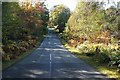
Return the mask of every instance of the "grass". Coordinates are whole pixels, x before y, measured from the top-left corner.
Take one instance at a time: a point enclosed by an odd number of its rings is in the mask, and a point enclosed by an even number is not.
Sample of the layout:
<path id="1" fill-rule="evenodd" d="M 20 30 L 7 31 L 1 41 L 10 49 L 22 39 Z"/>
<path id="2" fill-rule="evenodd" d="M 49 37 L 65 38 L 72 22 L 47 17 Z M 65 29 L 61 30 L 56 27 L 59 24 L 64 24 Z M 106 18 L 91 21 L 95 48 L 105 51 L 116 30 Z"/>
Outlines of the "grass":
<path id="1" fill-rule="evenodd" d="M 16 63 L 22 60 L 26 57 L 30 55 L 41 43 L 43 41 L 44 37 L 41 37 L 41 40 L 40 38 L 36 45 L 36 47 L 35 47 L 32 49 L 31 49 L 19 56 L 16 57 L 18 58 L 8 61 L 6 61 L 2 62 L 2 69 L 3 71 Z"/>
<path id="2" fill-rule="evenodd" d="M 79 58 L 86 62 L 88 64 L 92 66 L 99 71 L 104 74 L 111 78 L 117 78 L 115 79 L 120 80 L 120 72 L 119 74 L 116 70 L 116 67 L 115 66 L 111 67 L 106 64 L 102 64 L 98 62 L 97 63 L 97 58 L 96 58 L 92 56 L 87 56 L 82 53 L 78 50 L 74 48 L 69 46 L 63 39 L 60 39 L 62 44 L 72 53 L 78 57 Z"/>
<path id="3" fill-rule="evenodd" d="M 105 74 L 111 78 L 120 78 L 120 73 L 117 72 L 115 67 L 109 67 L 109 66 L 105 64 L 101 64 L 97 62 L 93 59 L 93 57 L 86 56 L 82 55 L 79 55 L 78 57 L 83 60 L 87 63 L 89 64 L 98 70 L 102 73 Z"/>

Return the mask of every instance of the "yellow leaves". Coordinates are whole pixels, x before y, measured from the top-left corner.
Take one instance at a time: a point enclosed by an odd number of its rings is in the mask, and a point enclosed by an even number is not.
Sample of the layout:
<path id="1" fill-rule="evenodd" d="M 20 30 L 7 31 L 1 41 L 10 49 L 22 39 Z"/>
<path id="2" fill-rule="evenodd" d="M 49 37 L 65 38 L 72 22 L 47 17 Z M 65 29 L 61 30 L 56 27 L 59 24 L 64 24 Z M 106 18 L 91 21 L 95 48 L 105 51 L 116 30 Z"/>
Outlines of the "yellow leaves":
<path id="1" fill-rule="evenodd" d="M 111 40 L 110 33 L 109 31 L 102 31 L 101 34 L 98 35 L 96 41 L 96 42 L 101 43 L 103 43 L 108 44 L 110 41 Z"/>
<path id="2" fill-rule="evenodd" d="M 27 6 L 28 10 L 32 9 L 32 4 L 30 4 Z"/>
<path id="3" fill-rule="evenodd" d="M 29 1 L 25 1 L 21 3 L 20 4 L 22 9 L 26 10 L 27 11 L 32 11 L 35 10 L 33 9 L 38 10 L 42 13 L 44 12 L 44 8 L 41 2 L 33 3 L 32 3 Z"/>
<path id="4" fill-rule="evenodd" d="M 29 2 L 23 2 L 19 5 L 21 5 L 21 8 L 27 11 L 32 11 L 33 9 L 33 5 Z"/>
<path id="5" fill-rule="evenodd" d="M 115 70 L 108 68 L 100 67 L 99 69 L 103 74 L 107 74 L 110 78 L 118 78 L 119 76 L 117 75 L 119 75 Z"/>
<path id="6" fill-rule="evenodd" d="M 78 41 L 73 39 L 71 39 L 67 42 L 71 45 L 69 46 L 75 47 L 78 43 Z"/>

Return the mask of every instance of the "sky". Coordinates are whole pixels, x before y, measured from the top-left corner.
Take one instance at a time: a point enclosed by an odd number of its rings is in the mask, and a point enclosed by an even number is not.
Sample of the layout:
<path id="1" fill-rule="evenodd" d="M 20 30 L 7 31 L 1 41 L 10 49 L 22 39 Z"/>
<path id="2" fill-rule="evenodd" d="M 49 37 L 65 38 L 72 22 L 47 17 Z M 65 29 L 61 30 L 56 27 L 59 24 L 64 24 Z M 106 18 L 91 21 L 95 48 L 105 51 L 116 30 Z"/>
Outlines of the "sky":
<path id="1" fill-rule="evenodd" d="M 97 1 L 102 2 L 106 2 L 106 4 L 105 9 L 111 7 L 109 6 L 114 6 L 113 2 L 115 2 L 115 3 L 119 1 L 120 1 L 120 0 L 109 0 L 109 4 L 108 5 L 108 0 L 45 0 L 45 4 L 46 4 L 48 9 L 50 10 L 53 6 L 60 4 L 63 4 L 69 8 L 70 8 L 71 12 L 72 10 L 73 12 L 76 7 L 78 1 L 82 1 L 89 2 L 93 1 L 92 2 L 96 1 L 99 2 Z"/>
<path id="2" fill-rule="evenodd" d="M 75 9 L 78 2 L 78 1 L 91 2 L 91 1 L 94 2 L 96 1 L 99 2 L 97 1 L 102 2 L 106 2 L 106 4 L 105 8 L 108 8 L 113 5 L 114 6 L 113 2 L 115 2 L 115 3 L 119 1 L 120 1 L 120 0 L 109 0 L 109 4 L 108 5 L 108 0 L 30 0 L 30 1 L 34 2 L 32 3 L 39 1 L 37 2 L 41 1 L 45 1 L 45 4 L 49 10 L 53 8 L 53 6 L 60 4 L 62 4 L 68 7 L 68 9 L 69 7 L 71 11 L 75 11 L 73 10 Z M 15 1 L 13 0 L 1 0 L 4 1 Z M 29 1 L 29 0 L 17 0 L 19 1 Z M 16 1 L 18 1 L 16 0 L 14 0 Z"/>
<path id="3" fill-rule="evenodd" d="M 69 8 L 70 8 L 71 12 L 72 11 L 76 8 L 77 2 L 77 0 L 46 0 L 45 4 L 46 4 L 48 9 L 50 10 L 53 6 L 60 4 L 63 4 Z"/>

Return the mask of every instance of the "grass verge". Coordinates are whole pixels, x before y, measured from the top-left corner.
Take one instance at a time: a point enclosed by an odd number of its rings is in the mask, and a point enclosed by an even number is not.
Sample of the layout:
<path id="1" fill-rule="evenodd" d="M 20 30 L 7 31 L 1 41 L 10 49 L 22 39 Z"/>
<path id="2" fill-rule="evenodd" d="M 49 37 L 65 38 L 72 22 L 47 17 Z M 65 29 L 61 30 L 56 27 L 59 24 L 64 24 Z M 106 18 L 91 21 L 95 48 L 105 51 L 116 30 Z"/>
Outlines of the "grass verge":
<path id="1" fill-rule="evenodd" d="M 19 56 L 16 57 L 18 58 L 8 61 L 6 61 L 2 62 L 2 70 L 4 71 L 5 70 L 16 63 L 22 60 L 26 57 L 30 55 L 38 46 L 39 48 L 39 46 L 42 42 L 44 38 L 45 37 L 41 37 L 38 42 L 37 41 L 36 47 L 35 47 L 32 49 L 31 49 L 24 53 Z"/>
<path id="2" fill-rule="evenodd" d="M 98 62 L 97 63 L 97 58 L 96 58 L 92 56 L 87 56 L 82 53 L 78 50 L 74 48 L 69 46 L 63 39 L 60 39 L 62 44 L 64 45 L 67 50 L 68 48 L 68 50 L 79 58 L 86 62 L 88 64 L 92 66 L 99 71 L 104 74 L 111 78 L 115 78 L 116 80 L 120 80 L 120 72 L 119 74 L 116 70 L 116 67 L 115 66 L 111 67 L 106 64 L 102 64 Z"/>

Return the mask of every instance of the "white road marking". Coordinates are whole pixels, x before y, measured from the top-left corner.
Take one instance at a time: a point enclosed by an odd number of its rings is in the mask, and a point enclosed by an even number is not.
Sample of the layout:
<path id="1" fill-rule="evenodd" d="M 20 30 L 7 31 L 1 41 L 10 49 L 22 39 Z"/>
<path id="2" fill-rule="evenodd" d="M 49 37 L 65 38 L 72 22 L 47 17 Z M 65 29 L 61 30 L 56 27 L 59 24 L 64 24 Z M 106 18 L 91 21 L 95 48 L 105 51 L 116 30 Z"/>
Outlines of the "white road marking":
<path id="1" fill-rule="evenodd" d="M 51 72 L 52 64 L 51 53 L 50 54 L 50 78 L 51 76 Z"/>
<path id="2" fill-rule="evenodd" d="M 51 75 L 51 74 L 52 62 L 50 60 L 50 77 Z"/>
<path id="3" fill-rule="evenodd" d="M 51 52 L 50 54 L 50 62 L 51 60 Z"/>

